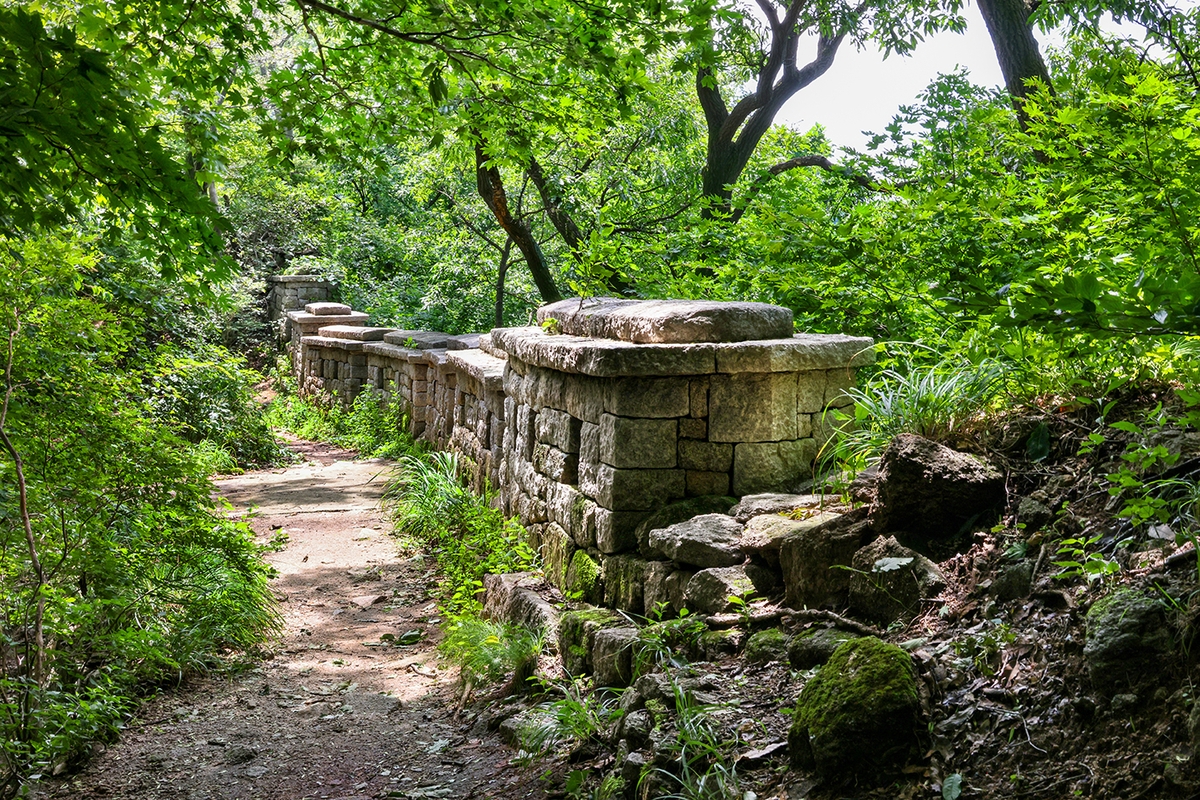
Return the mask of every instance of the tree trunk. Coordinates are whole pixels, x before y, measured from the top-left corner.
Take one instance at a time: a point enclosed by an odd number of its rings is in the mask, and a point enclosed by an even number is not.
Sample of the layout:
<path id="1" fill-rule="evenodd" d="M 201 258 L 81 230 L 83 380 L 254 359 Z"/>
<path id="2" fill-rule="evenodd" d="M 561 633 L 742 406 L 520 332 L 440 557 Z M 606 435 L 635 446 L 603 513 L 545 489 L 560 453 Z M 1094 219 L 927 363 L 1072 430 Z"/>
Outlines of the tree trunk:
<path id="1" fill-rule="evenodd" d="M 543 254 L 526 222 L 513 216 L 508 206 L 507 198 L 498 168 L 490 164 L 484 152 L 482 138 L 476 146 L 477 191 L 503 229 L 520 250 L 528 265 L 543 302 L 554 302 L 562 299 Z"/>
<path id="2" fill-rule="evenodd" d="M 506 240 L 502 251 L 497 274 L 494 322 L 496 327 L 503 327 L 504 303 L 504 289 L 510 254 L 513 240 L 510 236 Z"/>
<path id="3" fill-rule="evenodd" d="M 1022 109 L 1022 101 L 1029 95 L 1030 90 L 1026 83 L 1030 79 L 1039 79 L 1046 87 L 1051 87 L 1050 77 L 1029 22 L 1030 11 L 1022 0 L 979 0 L 979 7 L 989 32 L 1006 85 L 1023 128 L 1028 120 Z"/>

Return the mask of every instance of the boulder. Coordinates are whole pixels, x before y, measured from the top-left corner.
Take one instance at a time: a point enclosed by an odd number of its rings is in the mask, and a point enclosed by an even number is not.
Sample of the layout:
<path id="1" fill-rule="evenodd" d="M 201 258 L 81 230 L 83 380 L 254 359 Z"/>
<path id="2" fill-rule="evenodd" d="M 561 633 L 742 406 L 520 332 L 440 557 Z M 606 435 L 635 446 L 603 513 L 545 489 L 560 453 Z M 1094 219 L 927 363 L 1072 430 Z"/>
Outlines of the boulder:
<path id="1" fill-rule="evenodd" d="M 738 521 L 745 523 L 757 516 L 786 513 L 801 507 L 815 507 L 820 505 L 825 498 L 823 495 L 807 494 L 763 493 L 744 496 L 727 512 Z"/>
<path id="2" fill-rule="evenodd" d="M 853 639 L 860 638 L 860 634 L 853 633 L 835 628 L 818 627 L 805 630 L 796 634 L 789 640 L 787 654 L 789 662 L 793 668 L 800 670 L 810 669 L 825 664 L 842 644 Z"/>
<path id="3" fill-rule="evenodd" d="M 638 639 L 638 629 L 634 627 L 601 628 L 595 634 L 592 647 L 592 660 L 595 685 L 599 687 L 623 687 L 628 685 L 633 676 L 632 664 L 634 647 Z"/>
<path id="4" fill-rule="evenodd" d="M 732 596 L 748 597 L 756 592 L 757 588 L 742 566 L 733 566 L 700 570 L 693 575 L 689 581 L 685 593 L 685 599 L 687 607 L 696 611 L 711 614 L 725 613 L 736 609 L 735 604 L 728 599 Z"/>
<path id="5" fill-rule="evenodd" d="M 577 598 L 585 602 L 594 604 L 603 601 L 604 586 L 601 580 L 601 569 L 595 558 L 583 550 L 576 550 L 571 558 L 566 575 L 566 592 L 568 597 Z"/>
<path id="6" fill-rule="evenodd" d="M 649 562 L 645 574 L 643 592 L 645 615 L 653 619 L 657 617 L 666 618 L 674 617 L 684 607 L 686 586 L 695 571 L 678 569 L 672 562 Z"/>
<path id="7" fill-rule="evenodd" d="M 904 650 L 873 637 L 863 637 L 842 644 L 804 687 L 797 700 L 788 739 L 791 758 L 796 766 L 815 769 L 819 776 L 832 783 L 839 784 L 855 779 L 883 782 L 904 765 L 917 741 L 916 733 L 919 711 L 919 701 L 915 669 L 909 656 Z"/>
<path id="8" fill-rule="evenodd" d="M 729 496 L 700 496 L 680 501 L 663 507 L 648 517 L 637 526 L 635 534 L 640 553 L 645 557 L 653 557 L 653 552 L 649 546 L 649 535 L 652 530 L 665 528 L 700 515 L 726 512 L 738 502 L 736 498 Z"/>
<path id="9" fill-rule="evenodd" d="M 1084 655 L 1093 683 L 1098 690 L 1110 694 L 1152 682 L 1169 668 L 1173 651 L 1173 640 L 1167 624 L 1166 612 L 1162 601 L 1130 589 L 1119 589 L 1091 606 L 1086 617 L 1086 636 Z"/>
<path id="10" fill-rule="evenodd" d="M 870 536 L 870 529 L 866 509 L 857 509 L 844 515 L 812 525 L 797 525 L 781 543 L 779 560 L 785 592 L 785 603 L 793 609 L 843 606 L 848 596 L 852 573 L 849 569 L 853 556 Z"/>
<path id="11" fill-rule="evenodd" d="M 875 499 L 871 507 L 871 523 L 878 533 L 903 531 L 906 543 L 923 549 L 953 539 L 972 521 L 1002 505 L 1006 496 L 1004 478 L 1000 471 L 981 458 L 956 451 L 913 434 L 901 434 L 891 441 L 880 460 Z"/>
<path id="12" fill-rule="evenodd" d="M 852 610 L 875 623 L 886 626 L 899 619 L 910 619 L 919 612 L 921 601 L 936 596 L 945 588 L 945 580 L 937 566 L 920 554 L 903 546 L 893 536 L 878 539 L 857 552 L 852 558 L 849 588 L 849 603 Z"/>
<path id="13" fill-rule="evenodd" d="M 993 595 L 1001 602 L 1015 600 L 1028 596 L 1032 587 L 1033 564 L 1028 561 L 1022 561 L 1017 563 L 1006 565 L 1000 569 L 990 588 Z"/>
<path id="14" fill-rule="evenodd" d="M 787 656 L 788 639 L 784 632 L 776 628 L 769 628 L 753 634 L 747 639 L 744 652 L 744 660 L 750 664 L 762 664 L 774 661 L 783 661 Z"/>
<path id="15" fill-rule="evenodd" d="M 705 514 L 649 533 L 649 548 L 679 563 L 700 568 L 723 567 L 733 566 L 744 562 L 744 554 L 740 545 L 743 526 L 731 517 L 721 514 Z"/>
<path id="16" fill-rule="evenodd" d="M 564 668 L 569 675 L 578 676 L 590 674 L 593 670 L 592 652 L 596 633 L 603 628 L 627 625 L 627 620 L 616 612 L 591 606 L 562 613 L 558 629 L 558 645 Z"/>
<path id="17" fill-rule="evenodd" d="M 838 518 L 838 513 L 815 511 L 802 519 L 794 519 L 776 514 L 769 514 L 753 517 L 746 524 L 741 540 L 741 547 L 748 555 L 760 557 L 767 563 L 775 567 L 779 566 L 779 553 L 783 543 L 788 537 Z"/>

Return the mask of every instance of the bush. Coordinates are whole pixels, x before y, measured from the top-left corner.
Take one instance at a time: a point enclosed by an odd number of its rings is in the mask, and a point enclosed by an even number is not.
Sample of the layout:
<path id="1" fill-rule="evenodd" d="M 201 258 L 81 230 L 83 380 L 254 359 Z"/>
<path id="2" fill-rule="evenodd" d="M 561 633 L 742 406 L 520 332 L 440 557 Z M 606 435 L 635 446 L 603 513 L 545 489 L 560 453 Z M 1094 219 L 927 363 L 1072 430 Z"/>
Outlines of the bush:
<path id="1" fill-rule="evenodd" d="M 365 456 L 394 459 L 423 452 L 424 447 L 408 434 L 408 421 L 398 403 L 384 401 L 372 387 L 361 392 L 348 410 L 339 405 L 322 405 L 295 394 L 294 382 L 287 381 L 280 383 L 284 390 L 271 404 L 265 418 L 270 425 L 286 430 L 303 439 L 329 442 L 358 451 Z"/>

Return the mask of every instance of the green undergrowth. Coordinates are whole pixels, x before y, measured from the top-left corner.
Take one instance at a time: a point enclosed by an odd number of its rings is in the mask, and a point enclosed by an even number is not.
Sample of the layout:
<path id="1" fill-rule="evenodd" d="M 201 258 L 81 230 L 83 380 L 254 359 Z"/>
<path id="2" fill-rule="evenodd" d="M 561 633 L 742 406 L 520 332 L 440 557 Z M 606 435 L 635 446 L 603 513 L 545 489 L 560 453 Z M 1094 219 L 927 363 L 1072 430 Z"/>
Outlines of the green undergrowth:
<path id="1" fill-rule="evenodd" d="M 424 452 L 423 446 L 408 433 L 407 419 L 398 403 L 383 401 L 377 392 L 369 389 L 360 393 L 348 409 L 339 404 L 322 404 L 298 395 L 293 381 L 289 379 L 276 382 L 279 393 L 269 406 L 266 416 L 266 423 L 307 440 L 329 442 L 355 450 L 367 457 L 395 459 Z"/>

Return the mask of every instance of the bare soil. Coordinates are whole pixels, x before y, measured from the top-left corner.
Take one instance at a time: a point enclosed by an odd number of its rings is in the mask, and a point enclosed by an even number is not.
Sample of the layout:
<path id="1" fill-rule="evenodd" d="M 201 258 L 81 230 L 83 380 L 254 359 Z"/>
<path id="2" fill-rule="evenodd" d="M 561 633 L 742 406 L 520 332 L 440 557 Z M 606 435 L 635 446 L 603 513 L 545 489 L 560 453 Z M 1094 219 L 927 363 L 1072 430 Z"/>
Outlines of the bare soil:
<path id="1" fill-rule="evenodd" d="M 250 670 L 195 678 L 145 704 L 118 742 L 97 753 L 82 772 L 37 786 L 33 798 L 137 798 L 141 800 L 299 800 L 303 798 L 440 798 L 529 796 L 529 775 L 508 765 L 513 752 L 485 732 L 479 734 L 451 717 L 457 682 L 455 671 L 439 664 L 436 653 L 438 613 L 432 593 L 436 585 L 432 559 L 400 549 L 379 506 L 391 464 L 377 460 L 350 460 L 355 454 L 326 445 L 296 442 L 292 446 L 305 460 L 297 466 L 249 473 L 220 480 L 217 489 L 264 543 L 274 540 L 280 548 L 267 557 L 279 573 L 272 584 L 284 622 L 283 634 L 265 660 Z"/>

